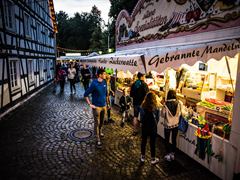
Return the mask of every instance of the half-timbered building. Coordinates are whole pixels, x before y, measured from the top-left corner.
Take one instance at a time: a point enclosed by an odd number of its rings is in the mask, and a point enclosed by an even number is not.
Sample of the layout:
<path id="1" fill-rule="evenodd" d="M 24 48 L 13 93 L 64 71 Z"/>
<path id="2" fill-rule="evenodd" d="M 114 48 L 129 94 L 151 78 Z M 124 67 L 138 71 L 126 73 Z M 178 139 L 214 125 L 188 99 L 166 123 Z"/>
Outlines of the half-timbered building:
<path id="1" fill-rule="evenodd" d="M 55 34 L 57 30 L 56 25 L 54 9 L 53 4 L 53 0 L 0 0 L 0 110 L 2 112 L 13 105 L 22 100 L 35 91 L 41 88 L 51 82 L 54 76 L 54 68 L 56 57 L 55 49 L 56 45 Z"/>

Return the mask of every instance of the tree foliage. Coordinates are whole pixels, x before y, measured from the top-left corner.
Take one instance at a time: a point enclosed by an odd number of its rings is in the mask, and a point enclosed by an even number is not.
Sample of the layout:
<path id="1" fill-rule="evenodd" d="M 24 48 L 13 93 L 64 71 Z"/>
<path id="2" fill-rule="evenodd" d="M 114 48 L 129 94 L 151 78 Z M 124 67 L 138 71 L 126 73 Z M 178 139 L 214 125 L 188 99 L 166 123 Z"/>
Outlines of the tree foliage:
<path id="1" fill-rule="evenodd" d="M 131 15 L 134 8 L 138 1 L 139 0 L 110 0 L 111 5 L 109 13 L 109 18 L 110 16 L 113 20 L 109 26 L 109 31 L 111 39 L 110 43 L 110 47 L 114 47 L 115 45 L 115 25 L 117 17 L 120 12 L 120 11 L 124 9 L 128 11 L 129 15 Z"/>
<path id="2" fill-rule="evenodd" d="M 131 15 L 132 12 L 134 8 L 138 1 L 139 0 L 110 0 L 111 5 L 110 9 L 109 16 L 114 18 L 116 20 L 118 15 L 120 12 L 120 11 L 124 9 L 127 10 L 130 15 Z"/>
<path id="3" fill-rule="evenodd" d="M 57 45 L 64 48 L 80 50 L 89 50 L 90 48 L 94 48 L 91 50 L 96 50 L 101 49 L 102 43 L 100 42 L 105 42 L 102 40 L 101 21 L 102 23 L 101 13 L 96 6 L 93 6 L 91 12 L 89 13 L 84 12 L 80 14 L 81 13 L 76 13 L 75 12 L 74 17 L 69 18 L 67 14 L 65 12 L 61 11 L 58 13 L 56 13 L 57 22 L 58 24 Z"/>
<path id="4" fill-rule="evenodd" d="M 107 29 L 103 30 L 101 26 L 103 23 L 101 16 L 101 11 L 94 5 L 90 13 L 82 12 L 84 13 L 75 13 L 74 16 L 70 18 L 66 12 L 60 11 L 56 15 L 58 26 L 57 42 L 57 46 L 68 49 L 85 50 L 97 51 L 99 50 L 107 52 L 108 48 L 115 48 L 115 24 L 117 17 L 121 10 L 125 9 L 131 14 L 134 8 L 138 1 L 139 0 L 110 0 L 111 5 L 110 9 L 109 14 L 111 21 L 107 23 Z"/>

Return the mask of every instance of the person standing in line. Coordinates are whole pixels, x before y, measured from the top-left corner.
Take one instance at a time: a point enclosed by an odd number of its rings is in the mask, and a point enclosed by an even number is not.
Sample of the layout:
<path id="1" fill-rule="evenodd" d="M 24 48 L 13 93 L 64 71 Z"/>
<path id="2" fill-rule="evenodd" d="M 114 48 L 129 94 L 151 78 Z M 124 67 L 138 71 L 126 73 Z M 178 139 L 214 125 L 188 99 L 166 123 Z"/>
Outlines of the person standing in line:
<path id="1" fill-rule="evenodd" d="M 107 92 L 106 76 L 106 72 L 102 69 L 99 69 L 97 73 L 98 78 L 93 80 L 89 88 L 85 91 L 84 96 L 88 105 L 92 108 L 93 112 L 94 120 L 94 130 L 96 135 L 97 141 L 97 146 L 100 147 L 101 147 L 102 143 L 100 137 L 104 137 L 102 130 L 104 118 L 106 111 L 106 105 L 109 100 Z M 90 100 L 88 96 L 90 95 L 88 94 L 92 94 L 92 103 Z"/>
<path id="2" fill-rule="evenodd" d="M 75 80 L 76 73 L 76 69 L 75 69 L 73 64 L 71 61 L 70 66 L 68 69 L 68 78 L 70 82 L 70 88 L 71 94 L 76 93 Z M 73 88 L 74 90 L 74 92 L 73 92 Z"/>
<path id="3" fill-rule="evenodd" d="M 157 158 L 156 157 L 155 147 L 157 134 L 157 125 L 159 118 L 160 110 L 159 112 L 160 105 L 160 101 L 159 103 L 156 96 L 154 92 L 149 92 L 145 97 L 143 102 L 141 106 L 141 116 L 142 130 L 141 149 L 141 155 L 140 160 L 143 164 L 145 160 L 146 145 L 147 143 L 147 138 L 150 137 L 150 142 L 151 160 L 151 164 L 153 165 L 159 162 L 159 159 Z"/>
<path id="4" fill-rule="evenodd" d="M 139 122 L 138 118 L 140 110 L 140 106 L 144 99 L 144 98 L 149 91 L 149 89 L 146 83 L 145 82 L 145 78 L 144 74 L 143 74 L 139 72 L 137 75 L 137 77 L 138 79 L 134 82 L 132 86 L 131 85 L 130 95 L 133 99 L 134 112 L 133 125 L 133 134 L 134 136 L 137 135 L 138 131 Z"/>
<path id="5" fill-rule="evenodd" d="M 89 87 L 89 83 L 91 78 L 91 73 L 89 69 L 87 68 L 85 64 L 83 64 L 83 68 L 81 69 L 82 81 L 84 88 L 85 92 Z"/>
<path id="6" fill-rule="evenodd" d="M 169 90 L 167 95 L 167 99 L 162 109 L 162 116 L 164 119 L 164 128 L 165 144 L 167 155 L 164 156 L 164 159 L 168 161 L 171 161 L 175 159 L 176 144 L 176 140 L 178 132 L 179 118 L 181 114 L 181 111 L 183 106 L 181 102 L 177 100 L 176 95 L 176 91 L 174 90 Z M 172 144 L 169 143 L 170 135 L 171 133 L 172 135 Z"/>

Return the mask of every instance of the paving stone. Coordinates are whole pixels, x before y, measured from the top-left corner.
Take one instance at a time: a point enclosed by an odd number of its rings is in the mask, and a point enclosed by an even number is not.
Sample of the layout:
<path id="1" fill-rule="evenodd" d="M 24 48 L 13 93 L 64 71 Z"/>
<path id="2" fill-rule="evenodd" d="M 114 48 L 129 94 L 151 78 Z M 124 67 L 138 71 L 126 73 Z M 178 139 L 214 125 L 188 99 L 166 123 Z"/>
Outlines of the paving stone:
<path id="1" fill-rule="evenodd" d="M 123 129 L 120 126 L 120 117 L 118 108 L 114 107 L 112 111 L 112 116 L 116 123 L 104 125 L 104 132 L 103 145 L 101 149 L 96 148 L 95 136 L 77 141 L 72 139 L 69 135 L 72 131 L 86 129 L 93 131 L 93 118 L 92 111 L 83 98 L 83 88 L 77 83 L 77 93 L 74 95 L 70 95 L 69 88 L 69 84 L 66 85 L 64 93 L 60 94 L 58 89 L 57 93 L 53 94 L 51 85 L 16 109 L 4 117 L 0 122 L 0 179 L 39 179 L 43 180 L 60 179 L 115 179 L 152 179 L 150 180 L 159 179 L 218 179 L 216 176 L 183 153 L 177 151 L 176 158 L 176 162 L 168 163 L 163 160 L 165 149 L 161 137 L 157 142 L 157 156 L 160 157 L 160 162 L 155 166 L 150 165 L 150 155 L 149 146 L 147 149 L 146 161 L 143 166 L 139 161 L 140 153 L 140 135 L 135 137 L 131 136 L 132 131 L 132 127 L 130 123 L 126 123 Z"/>

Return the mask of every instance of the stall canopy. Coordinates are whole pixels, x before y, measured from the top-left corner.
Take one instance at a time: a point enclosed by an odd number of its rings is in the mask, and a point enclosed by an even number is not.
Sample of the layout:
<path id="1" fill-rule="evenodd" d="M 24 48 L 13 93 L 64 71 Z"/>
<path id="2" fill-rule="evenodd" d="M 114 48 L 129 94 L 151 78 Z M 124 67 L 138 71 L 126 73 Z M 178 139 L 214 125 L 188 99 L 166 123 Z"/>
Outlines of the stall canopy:
<path id="1" fill-rule="evenodd" d="M 140 71 L 145 73 L 146 71 L 144 63 L 144 58 L 142 54 L 127 54 L 121 55 L 123 54 L 118 54 L 112 53 L 114 54 L 109 54 L 103 55 L 87 58 L 85 58 L 79 61 L 83 64 L 86 64 L 92 66 L 108 68 L 110 68 L 124 71 L 125 72 L 129 71 L 132 73 L 136 73 L 134 72 Z"/>
<path id="2" fill-rule="evenodd" d="M 173 68 L 177 68 L 181 66 L 182 64 L 186 64 L 191 66 L 195 64 L 196 62 L 201 61 L 205 63 L 209 60 L 212 59 L 220 60 L 223 56 L 234 57 L 239 51 L 240 53 L 240 40 L 238 39 L 233 39 L 235 40 L 225 41 L 221 41 L 201 44 L 197 44 L 189 46 L 175 46 L 159 48 L 157 52 L 152 52 L 155 50 L 148 50 L 145 55 L 145 61 L 147 72 L 151 71 L 152 70 L 156 71 L 159 73 L 163 72 L 166 68 L 170 67 Z"/>
<path id="3" fill-rule="evenodd" d="M 61 56 L 58 58 L 56 59 L 62 61 L 66 61 L 73 60 L 80 61 L 88 57 L 86 56 Z"/>

